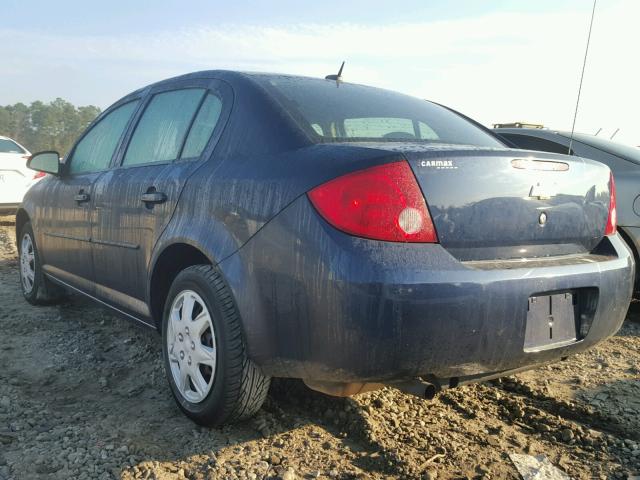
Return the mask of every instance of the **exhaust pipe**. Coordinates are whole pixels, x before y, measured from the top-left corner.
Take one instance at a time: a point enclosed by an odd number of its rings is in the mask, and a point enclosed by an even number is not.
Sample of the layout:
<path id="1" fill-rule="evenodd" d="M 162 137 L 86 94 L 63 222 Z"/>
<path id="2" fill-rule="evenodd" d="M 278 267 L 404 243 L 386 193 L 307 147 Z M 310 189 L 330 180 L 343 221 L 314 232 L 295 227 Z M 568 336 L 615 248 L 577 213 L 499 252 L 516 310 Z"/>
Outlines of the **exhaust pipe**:
<path id="1" fill-rule="evenodd" d="M 404 393 L 410 394 L 426 400 L 432 400 L 441 389 L 439 384 L 427 382 L 421 379 L 415 379 L 415 380 L 392 384 L 390 385 L 398 389 Z"/>
<path id="2" fill-rule="evenodd" d="M 422 378 L 418 377 L 414 379 L 403 381 L 386 383 L 356 382 L 342 382 L 320 381 L 308 379 L 303 379 L 304 383 L 311 389 L 329 395 L 339 397 L 347 397 L 366 392 L 377 390 L 387 386 L 395 388 L 405 393 L 413 395 L 422 399 L 431 400 L 444 388 L 456 388 L 459 384 L 459 377 L 453 377 L 448 379 L 441 379 L 432 375 L 427 375 Z"/>

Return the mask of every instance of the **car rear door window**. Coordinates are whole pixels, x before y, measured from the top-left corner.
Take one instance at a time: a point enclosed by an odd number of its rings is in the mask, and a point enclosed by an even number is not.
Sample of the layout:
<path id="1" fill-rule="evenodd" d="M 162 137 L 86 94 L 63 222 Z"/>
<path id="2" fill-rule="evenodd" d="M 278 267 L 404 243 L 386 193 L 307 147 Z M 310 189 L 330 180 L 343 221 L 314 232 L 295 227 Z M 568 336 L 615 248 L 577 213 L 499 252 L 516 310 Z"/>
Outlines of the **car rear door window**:
<path id="1" fill-rule="evenodd" d="M 220 117 L 222 106 L 220 98 L 212 94 L 208 94 L 203 103 L 196 117 L 190 130 L 180 158 L 194 158 L 199 157 L 206 146 Z"/>
<path id="2" fill-rule="evenodd" d="M 138 124 L 129 144 L 123 163 L 125 166 L 164 162 L 176 160 L 179 156 L 185 137 L 204 94 L 204 89 L 182 89 L 156 94 L 146 108 Z"/>
<path id="3" fill-rule="evenodd" d="M 70 161 L 69 173 L 73 174 L 94 172 L 107 169 L 122 135 L 139 101 L 132 101 L 113 110 L 92 127 L 90 131 L 82 138 L 75 148 Z"/>

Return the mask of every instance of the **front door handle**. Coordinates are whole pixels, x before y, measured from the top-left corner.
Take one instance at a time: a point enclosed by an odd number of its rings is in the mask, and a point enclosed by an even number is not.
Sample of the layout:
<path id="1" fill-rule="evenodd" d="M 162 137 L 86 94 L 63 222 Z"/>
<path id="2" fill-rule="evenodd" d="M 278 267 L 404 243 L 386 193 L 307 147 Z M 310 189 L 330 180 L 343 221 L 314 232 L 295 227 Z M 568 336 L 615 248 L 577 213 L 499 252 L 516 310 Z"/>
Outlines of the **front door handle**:
<path id="1" fill-rule="evenodd" d="M 148 192 L 150 193 L 145 193 L 141 195 L 141 199 L 143 203 L 150 204 L 160 204 L 166 202 L 167 198 L 166 194 L 162 192 Z"/>
<path id="2" fill-rule="evenodd" d="M 90 200 L 90 195 L 86 193 L 85 193 L 81 190 L 79 193 L 74 196 L 74 200 L 79 203 L 81 203 L 86 202 Z"/>

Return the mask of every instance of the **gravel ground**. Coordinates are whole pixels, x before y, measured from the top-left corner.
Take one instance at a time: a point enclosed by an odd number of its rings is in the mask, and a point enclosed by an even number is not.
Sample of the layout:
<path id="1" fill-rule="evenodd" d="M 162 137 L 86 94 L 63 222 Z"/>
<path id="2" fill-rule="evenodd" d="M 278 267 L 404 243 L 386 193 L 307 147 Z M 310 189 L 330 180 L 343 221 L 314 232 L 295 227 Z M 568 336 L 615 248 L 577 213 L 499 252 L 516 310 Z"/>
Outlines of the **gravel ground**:
<path id="1" fill-rule="evenodd" d="M 0 219 L 0 479 L 150 479 L 375 478 L 519 478 L 508 453 L 542 454 L 573 478 L 629 478 L 640 474 L 640 307 L 633 306 L 621 332 L 597 348 L 569 360 L 495 382 L 450 390 L 429 403 L 387 388 L 350 399 L 334 399 L 308 390 L 296 381 L 275 381 L 266 404 L 253 420 L 219 429 L 203 429 L 188 421 L 174 405 L 161 366 L 159 340 L 155 332 L 143 330 L 76 296 L 60 306 L 32 307 L 21 299 L 12 219 Z"/>

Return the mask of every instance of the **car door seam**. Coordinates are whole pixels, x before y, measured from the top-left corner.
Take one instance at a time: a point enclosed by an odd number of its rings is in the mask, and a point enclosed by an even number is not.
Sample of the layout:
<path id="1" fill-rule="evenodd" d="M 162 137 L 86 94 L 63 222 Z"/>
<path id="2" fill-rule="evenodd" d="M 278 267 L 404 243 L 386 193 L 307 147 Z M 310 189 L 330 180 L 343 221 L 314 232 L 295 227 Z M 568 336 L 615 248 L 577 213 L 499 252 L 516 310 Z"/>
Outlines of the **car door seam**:
<path id="1" fill-rule="evenodd" d="M 206 146 L 199 160 L 195 161 L 196 164 L 192 171 L 186 176 L 184 184 L 178 193 L 175 204 L 167 221 L 162 229 L 157 236 L 155 241 L 150 251 L 150 254 L 146 269 L 148 274 L 150 270 L 151 263 L 153 260 L 156 249 L 165 233 L 175 217 L 180 204 L 180 201 L 189 183 L 189 181 L 195 174 L 199 170 L 205 166 L 210 161 L 214 158 L 216 151 L 219 147 L 230 122 L 235 102 L 235 92 L 229 83 L 220 79 L 213 80 L 223 83 L 229 87 L 231 93 L 230 104 L 227 116 L 216 141 L 209 155 L 204 160 L 202 157 L 207 148 Z M 224 160 L 221 160 L 218 165 L 213 167 L 212 176 L 219 169 Z M 209 140 L 210 142 L 213 137 L 213 133 Z M 206 88 L 210 91 L 212 89 Z"/>

